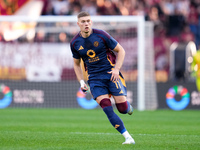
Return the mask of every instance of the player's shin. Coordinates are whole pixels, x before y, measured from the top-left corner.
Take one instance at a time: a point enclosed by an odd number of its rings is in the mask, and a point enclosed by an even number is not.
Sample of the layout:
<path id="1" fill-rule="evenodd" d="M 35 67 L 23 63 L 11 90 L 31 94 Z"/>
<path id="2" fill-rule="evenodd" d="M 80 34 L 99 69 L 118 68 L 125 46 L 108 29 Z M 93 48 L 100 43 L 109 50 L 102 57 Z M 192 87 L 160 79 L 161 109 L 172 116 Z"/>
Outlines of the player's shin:
<path id="1" fill-rule="evenodd" d="M 100 105 L 107 116 L 110 122 L 113 126 L 114 128 L 118 130 L 122 135 L 126 130 L 122 121 L 116 113 L 114 112 L 110 99 L 106 98 L 104 99 L 102 99 L 100 103 Z"/>

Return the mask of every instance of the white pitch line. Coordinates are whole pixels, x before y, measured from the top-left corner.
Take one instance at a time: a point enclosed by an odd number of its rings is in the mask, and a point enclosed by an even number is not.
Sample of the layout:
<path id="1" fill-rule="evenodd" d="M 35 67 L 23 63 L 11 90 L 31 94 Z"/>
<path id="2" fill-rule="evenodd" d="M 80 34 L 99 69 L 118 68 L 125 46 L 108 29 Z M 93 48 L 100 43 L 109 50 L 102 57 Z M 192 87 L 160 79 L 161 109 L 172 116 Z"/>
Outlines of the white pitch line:
<path id="1" fill-rule="evenodd" d="M 187 136 L 200 137 L 200 135 L 181 135 L 167 134 L 131 134 L 132 136 L 136 135 L 143 136 L 179 136 L 177 137 L 183 136 Z M 99 133 L 85 132 L 70 132 L 70 134 L 83 134 L 87 135 L 85 134 L 90 135 L 120 135 L 122 134 L 116 133 L 103 133 L 97 132 Z"/>

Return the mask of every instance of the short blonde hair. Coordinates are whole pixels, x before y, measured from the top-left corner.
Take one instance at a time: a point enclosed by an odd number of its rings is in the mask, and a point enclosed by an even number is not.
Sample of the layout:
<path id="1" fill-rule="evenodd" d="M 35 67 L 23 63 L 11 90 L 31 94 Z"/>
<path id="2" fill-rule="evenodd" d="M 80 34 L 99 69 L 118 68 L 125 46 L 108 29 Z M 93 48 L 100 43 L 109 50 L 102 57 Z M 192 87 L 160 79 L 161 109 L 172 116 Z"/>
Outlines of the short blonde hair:
<path id="1" fill-rule="evenodd" d="M 91 15 L 87 12 L 83 12 L 85 11 L 81 12 L 77 15 L 77 17 L 78 19 L 82 17 L 89 16 Z"/>

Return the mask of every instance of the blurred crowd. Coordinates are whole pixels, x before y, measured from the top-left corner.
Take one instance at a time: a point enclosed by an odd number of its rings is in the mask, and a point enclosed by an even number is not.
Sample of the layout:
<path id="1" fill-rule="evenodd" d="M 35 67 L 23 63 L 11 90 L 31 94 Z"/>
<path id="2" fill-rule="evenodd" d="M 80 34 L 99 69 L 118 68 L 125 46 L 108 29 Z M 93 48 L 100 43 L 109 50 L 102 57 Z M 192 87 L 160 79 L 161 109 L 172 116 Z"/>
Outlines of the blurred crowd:
<path id="1" fill-rule="evenodd" d="M 174 42 L 186 42 L 192 41 L 196 44 L 196 48 L 199 49 L 200 41 L 200 0 L 42 0 L 44 3 L 44 7 L 41 15 L 53 15 L 58 16 L 77 15 L 81 11 L 86 11 L 93 15 L 140 15 L 145 16 L 145 21 L 150 21 L 154 23 L 154 42 L 155 62 L 155 66 L 156 70 L 162 70 L 169 71 L 169 49 L 170 45 Z M 48 34 L 47 36 L 43 29 L 47 26 L 41 23 L 37 25 L 38 29 L 35 37 L 35 41 L 42 42 L 61 42 L 63 43 L 71 41 L 71 36 L 66 33 L 62 32 L 58 34 Z M 24 41 L 23 37 L 18 40 Z M 2 38 L 0 35 L 0 41 Z"/>
<path id="2" fill-rule="evenodd" d="M 200 39 L 200 33 L 199 29 L 200 19 L 200 0 L 50 0 L 46 0 L 44 9 L 42 15 L 77 15 L 81 11 L 86 11 L 93 15 L 144 15 L 147 21 L 153 21 L 155 25 L 155 36 L 159 36 L 161 32 L 168 36 L 175 37 L 182 35 L 181 40 L 195 40 L 196 44 L 199 45 Z"/>
<path id="3" fill-rule="evenodd" d="M 200 43 L 200 0 L 55 0 L 50 1 L 45 1 L 45 6 L 42 15 L 77 15 L 81 11 L 86 11 L 93 15 L 141 15 L 145 16 L 145 21 L 152 21 L 154 24 L 154 44 L 155 54 L 156 70 L 167 70 L 168 72 L 169 66 L 169 47 L 174 41 L 181 42 L 185 42 L 194 41 L 198 50 Z"/>

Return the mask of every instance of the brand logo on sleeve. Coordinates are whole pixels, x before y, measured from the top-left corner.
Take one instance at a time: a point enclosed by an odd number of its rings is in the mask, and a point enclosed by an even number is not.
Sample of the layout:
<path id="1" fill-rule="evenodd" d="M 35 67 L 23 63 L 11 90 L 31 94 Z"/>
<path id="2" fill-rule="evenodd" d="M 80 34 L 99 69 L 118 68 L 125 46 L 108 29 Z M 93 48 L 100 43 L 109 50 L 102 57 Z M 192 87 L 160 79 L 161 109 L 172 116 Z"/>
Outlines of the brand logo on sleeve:
<path id="1" fill-rule="evenodd" d="M 81 45 L 79 48 L 79 50 L 83 50 L 84 49 Z"/>

